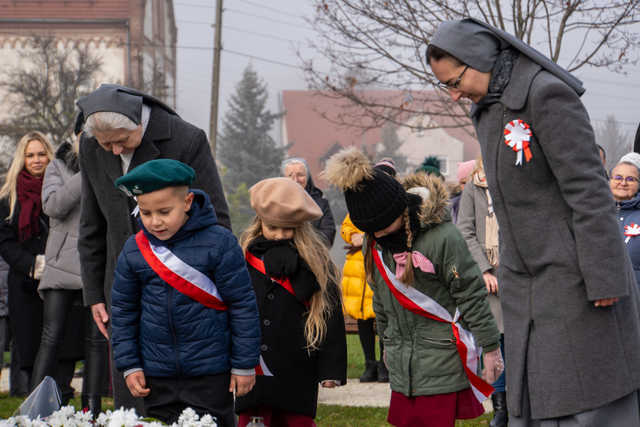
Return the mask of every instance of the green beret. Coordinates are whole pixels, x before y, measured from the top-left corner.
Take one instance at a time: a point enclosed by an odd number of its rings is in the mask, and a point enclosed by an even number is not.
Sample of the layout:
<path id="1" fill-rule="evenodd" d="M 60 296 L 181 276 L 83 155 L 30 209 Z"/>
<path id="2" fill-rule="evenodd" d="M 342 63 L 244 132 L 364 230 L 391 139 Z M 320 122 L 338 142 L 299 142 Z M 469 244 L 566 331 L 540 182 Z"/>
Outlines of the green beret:
<path id="1" fill-rule="evenodd" d="M 195 171 L 189 166 L 179 161 L 171 159 L 157 159 L 143 163 L 115 181 L 115 186 L 131 196 L 135 196 L 159 190 L 167 187 L 176 186 L 190 186 L 195 177 Z"/>

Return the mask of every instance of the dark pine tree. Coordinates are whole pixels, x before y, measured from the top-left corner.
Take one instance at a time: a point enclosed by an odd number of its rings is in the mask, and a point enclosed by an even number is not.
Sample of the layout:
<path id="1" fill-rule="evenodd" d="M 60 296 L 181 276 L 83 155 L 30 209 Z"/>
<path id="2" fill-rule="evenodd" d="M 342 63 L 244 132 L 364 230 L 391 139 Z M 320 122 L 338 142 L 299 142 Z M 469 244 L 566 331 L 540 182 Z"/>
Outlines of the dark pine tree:
<path id="1" fill-rule="evenodd" d="M 250 64 L 244 71 L 241 81 L 237 84 L 235 93 L 228 104 L 228 111 L 223 120 L 223 128 L 219 139 L 218 154 L 219 161 L 228 169 L 224 179 L 224 185 L 227 192 L 235 192 L 239 185 L 244 184 L 248 187 L 265 178 L 279 176 L 279 170 L 286 147 L 277 147 L 275 142 L 269 133 L 278 115 L 272 113 L 266 109 L 266 103 L 268 98 L 267 87 L 261 80 Z"/>

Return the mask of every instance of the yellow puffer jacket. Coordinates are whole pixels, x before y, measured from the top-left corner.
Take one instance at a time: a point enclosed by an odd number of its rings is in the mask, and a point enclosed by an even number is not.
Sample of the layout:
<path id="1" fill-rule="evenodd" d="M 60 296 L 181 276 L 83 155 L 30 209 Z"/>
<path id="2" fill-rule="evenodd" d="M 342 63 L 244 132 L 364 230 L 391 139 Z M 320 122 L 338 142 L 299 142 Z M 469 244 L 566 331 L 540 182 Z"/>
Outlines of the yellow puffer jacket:
<path id="1" fill-rule="evenodd" d="M 342 288 L 344 309 L 346 313 L 355 319 L 361 319 L 363 320 L 375 317 L 372 305 L 373 292 L 366 282 L 363 255 L 362 251 L 359 250 L 355 252 L 347 255 L 343 270 Z M 351 244 L 351 234 L 363 233 L 351 221 L 348 214 L 344 220 L 341 227 L 341 236 L 347 244 Z"/>

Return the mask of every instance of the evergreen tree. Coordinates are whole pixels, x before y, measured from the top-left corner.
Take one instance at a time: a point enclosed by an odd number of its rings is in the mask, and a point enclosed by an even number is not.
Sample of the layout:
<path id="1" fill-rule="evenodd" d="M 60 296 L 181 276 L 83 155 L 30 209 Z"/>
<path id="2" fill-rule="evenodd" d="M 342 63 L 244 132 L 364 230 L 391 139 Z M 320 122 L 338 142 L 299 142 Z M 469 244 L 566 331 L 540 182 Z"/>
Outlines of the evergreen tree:
<path id="1" fill-rule="evenodd" d="M 236 92 L 232 97 L 228 105 L 228 111 L 223 120 L 223 129 L 219 139 L 218 156 L 219 161 L 227 168 L 224 185 L 228 193 L 234 193 L 240 184 L 244 184 L 249 187 L 262 179 L 280 175 L 279 169 L 283 158 L 286 147 L 277 147 L 275 142 L 269 133 L 278 115 L 270 112 L 265 108 L 268 97 L 267 86 L 261 80 L 250 64 L 244 71 L 242 79 L 236 86 Z"/>

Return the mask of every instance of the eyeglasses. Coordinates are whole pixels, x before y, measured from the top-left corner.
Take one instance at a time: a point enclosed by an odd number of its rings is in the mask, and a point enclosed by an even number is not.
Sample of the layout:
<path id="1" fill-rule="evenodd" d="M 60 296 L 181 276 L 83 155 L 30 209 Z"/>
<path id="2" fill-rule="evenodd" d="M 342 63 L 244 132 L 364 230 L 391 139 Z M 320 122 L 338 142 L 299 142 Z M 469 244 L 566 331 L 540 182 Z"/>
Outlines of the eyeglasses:
<path id="1" fill-rule="evenodd" d="M 462 79 L 465 73 L 469 67 L 469 65 L 466 65 L 460 74 L 453 82 L 454 83 L 448 83 L 438 82 L 438 87 L 443 90 L 454 89 L 458 89 Z"/>
<path id="2" fill-rule="evenodd" d="M 638 178 L 631 176 L 627 176 L 625 177 L 620 175 L 616 175 L 611 177 L 611 181 L 612 180 L 617 183 L 622 183 L 623 181 L 627 183 L 627 184 L 636 183 L 640 181 Z"/>

